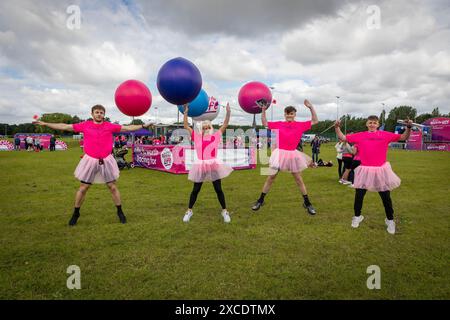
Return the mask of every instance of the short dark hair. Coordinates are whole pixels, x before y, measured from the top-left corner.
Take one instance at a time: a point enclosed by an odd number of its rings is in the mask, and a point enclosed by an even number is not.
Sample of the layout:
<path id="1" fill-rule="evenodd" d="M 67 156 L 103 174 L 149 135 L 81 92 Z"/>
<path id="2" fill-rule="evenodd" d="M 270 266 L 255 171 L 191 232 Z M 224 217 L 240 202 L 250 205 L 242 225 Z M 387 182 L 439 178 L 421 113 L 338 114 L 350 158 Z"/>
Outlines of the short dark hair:
<path id="1" fill-rule="evenodd" d="M 296 108 L 292 106 L 287 106 L 284 110 L 285 113 L 297 112 Z"/>
<path id="2" fill-rule="evenodd" d="M 91 109 L 91 113 L 92 113 L 96 110 L 103 110 L 104 113 L 106 113 L 106 110 L 104 106 L 97 104 L 99 105 L 94 105 Z"/>
<path id="3" fill-rule="evenodd" d="M 379 120 L 378 116 L 374 115 L 372 115 L 368 117 L 367 120 L 368 121 L 379 121 Z"/>

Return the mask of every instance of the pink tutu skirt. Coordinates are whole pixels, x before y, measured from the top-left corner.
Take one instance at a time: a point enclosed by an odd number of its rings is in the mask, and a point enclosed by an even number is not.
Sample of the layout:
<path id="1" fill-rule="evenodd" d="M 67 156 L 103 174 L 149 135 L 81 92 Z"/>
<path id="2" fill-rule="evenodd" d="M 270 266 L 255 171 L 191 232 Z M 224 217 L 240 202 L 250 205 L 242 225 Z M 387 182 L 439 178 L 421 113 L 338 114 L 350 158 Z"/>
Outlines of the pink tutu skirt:
<path id="1" fill-rule="evenodd" d="M 188 179 L 194 182 L 214 181 L 220 179 L 222 179 L 230 175 L 233 170 L 231 167 L 225 164 L 219 159 L 210 159 L 208 160 L 197 160 L 192 166 L 190 170 L 188 175 Z"/>
<path id="2" fill-rule="evenodd" d="M 116 161 L 112 155 L 110 155 L 103 159 L 103 164 L 100 164 L 98 159 L 91 157 L 85 154 L 78 165 L 74 173 L 76 178 L 81 181 L 88 183 L 108 183 L 117 180 L 119 176 L 119 169 Z"/>
<path id="3" fill-rule="evenodd" d="M 295 173 L 296 172 L 300 172 L 306 169 L 312 162 L 312 158 L 304 153 L 297 150 L 286 150 L 277 148 L 273 150 L 269 160 L 269 166 L 271 170 L 275 173 L 279 170 L 284 171 Z"/>
<path id="4" fill-rule="evenodd" d="M 365 166 L 361 165 L 354 170 L 354 188 L 360 189 L 364 189 L 375 192 L 388 191 L 392 190 L 400 186 L 401 182 L 400 178 L 394 173 L 389 162 L 385 162 L 382 166 L 377 167 L 373 166 Z"/>

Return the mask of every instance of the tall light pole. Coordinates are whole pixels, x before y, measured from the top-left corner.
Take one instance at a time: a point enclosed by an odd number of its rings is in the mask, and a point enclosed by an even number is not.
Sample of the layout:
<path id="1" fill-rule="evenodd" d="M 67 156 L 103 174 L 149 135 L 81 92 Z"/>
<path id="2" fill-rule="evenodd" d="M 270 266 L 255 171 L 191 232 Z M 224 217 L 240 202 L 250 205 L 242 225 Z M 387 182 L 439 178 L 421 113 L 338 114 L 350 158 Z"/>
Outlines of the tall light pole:
<path id="1" fill-rule="evenodd" d="M 337 112 L 336 117 L 336 121 L 340 120 L 339 119 L 339 100 L 340 96 L 336 96 L 336 108 Z M 338 141 L 338 136 L 336 132 L 336 141 Z"/>
<path id="2" fill-rule="evenodd" d="M 339 100 L 340 96 L 336 96 L 336 109 L 337 113 L 336 120 L 339 120 Z"/>
<path id="3" fill-rule="evenodd" d="M 385 112 L 385 103 L 381 103 L 381 104 L 383 107 L 382 114 L 384 110 Z M 381 126 L 383 126 L 383 123 L 381 123 Z M 384 119 L 379 119 L 382 120 Z"/>

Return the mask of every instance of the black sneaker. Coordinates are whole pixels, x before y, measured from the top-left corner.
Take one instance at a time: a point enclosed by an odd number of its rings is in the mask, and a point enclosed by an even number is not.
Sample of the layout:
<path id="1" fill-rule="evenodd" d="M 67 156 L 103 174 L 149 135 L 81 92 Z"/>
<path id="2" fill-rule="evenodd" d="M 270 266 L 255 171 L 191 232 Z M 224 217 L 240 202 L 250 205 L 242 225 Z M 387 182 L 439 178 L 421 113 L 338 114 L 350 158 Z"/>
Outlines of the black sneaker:
<path id="1" fill-rule="evenodd" d="M 78 214 L 74 213 L 71 218 L 69 222 L 69 226 L 75 226 L 79 217 L 80 217 L 80 214 Z"/>
<path id="2" fill-rule="evenodd" d="M 316 213 L 316 212 L 313 206 L 311 205 L 313 204 L 305 205 L 307 204 L 303 204 L 303 207 L 307 209 L 308 213 L 311 215 L 315 215 Z"/>
<path id="3" fill-rule="evenodd" d="M 252 210 L 255 211 L 259 210 L 261 207 L 262 206 L 264 205 L 264 202 L 260 202 L 258 201 L 252 206 Z"/>
<path id="4" fill-rule="evenodd" d="M 118 218 L 119 216 L 120 223 L 125 224 L 127 221 L 125 215 L 121 212 L 119 213 L 118 214 Z"/>

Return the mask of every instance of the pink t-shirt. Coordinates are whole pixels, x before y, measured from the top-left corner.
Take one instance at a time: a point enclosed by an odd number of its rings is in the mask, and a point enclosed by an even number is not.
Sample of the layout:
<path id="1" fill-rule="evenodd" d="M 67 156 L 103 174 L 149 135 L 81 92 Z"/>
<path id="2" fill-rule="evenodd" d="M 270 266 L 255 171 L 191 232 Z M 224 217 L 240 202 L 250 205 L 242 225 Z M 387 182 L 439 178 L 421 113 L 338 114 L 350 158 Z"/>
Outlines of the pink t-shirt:
<path id="1" fill-rule="evenodd" d="M 268 129 L 273 130 L 278 129 L 277 135 L 278 147 L 279 149 L 288 150 L 295 150 L 299 143 L 304 132 L 311 128 L 311 121 L 300 122 L 294 121 L 290 122 L 284 121 L 279 121 L 275 122 L 268 122 Z"/>
<path id="2" fill-rule="evenodd" d="M 361 161 L 361 165 L 366 166 L 382 166 L 386 161 L 387 152 L 389 143 L 397 141 L 400 139 L 401 135 L 385 131 L 378 131 L 372 132 L 366 131 L 348 135 L 347 134 L 346 138 L 349 143 L 353 143 L 357 145 L 358 151 L 359 156 Z"/>
<path id="3" fill-rule="evenodd" d="M 98 159 L 103 159 L 107 157 L 111 154 L 112 150 L 113 138 L 113 133 L 117 133 L 121 131 L 122 126 L 117 124 L 113 124 L 109 122 L 104 122 L 100 124 L 96 124 L 92 121 L 85 121 L 80 123 L 74 124 L 72 125 L 75 132 L 82 132 L 84 139 L 84 152 L 91 157 Z"/>
<path id="4" fill-rule="evenodd" d="M 222 140 L 222 134 L 220 130 L 216 131 L 213 135 L 206 135 L 200 134 L 194 130 L 192 133 L 192 139 L 194 142 L 194 147 L 196 151 L 198 159 L 202 160 L 206 160 L 215 159 L 217 156 L 217 152 L 218 146 Z"/>

